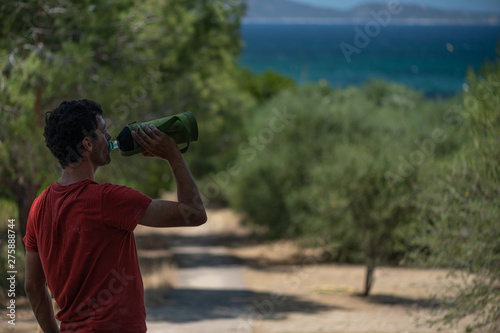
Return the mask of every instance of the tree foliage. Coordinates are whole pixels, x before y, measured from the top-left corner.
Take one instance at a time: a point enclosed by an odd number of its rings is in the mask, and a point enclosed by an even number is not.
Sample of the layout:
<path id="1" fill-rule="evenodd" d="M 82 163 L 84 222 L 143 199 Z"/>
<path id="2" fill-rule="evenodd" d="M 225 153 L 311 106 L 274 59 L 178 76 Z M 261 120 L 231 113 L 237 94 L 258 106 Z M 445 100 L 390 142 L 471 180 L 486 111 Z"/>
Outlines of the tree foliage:
<path id="1" fill-rule="evenodd" d="M 261 74 L 255 74 L 250 70 L 245 68 L 240 70 L 240 80 L 242 88 L 247 91 L 256 99 L 259 104 L 265 102 L 273 97 L 283 90 L 293 90 L 296 88 L 296 84 L 294 80 L 271 70 L 268 70 Z"/>
<path id="2" fill-rule="evenodd" d="M 249 144 L 241 146 L 240 163 L 242 167 L 241 174 L 235 178 L 230 195 L 233 205 L 246 212 L 251 223 L 264 227 L 270 237 L 330 238 L 338 259 L 364 263 L 367 267 L 365 295 L 370 292 L 374 267 L 397 258 L 397 243 L 403 241 L 397 232 L 400 227 L 410 223 L 416 208 L 415 196 L 422 188 L 419 179 L 420 168 L 434 159 L 449 153 L 458 147 L 459 135 L 449 135 L 445 141 L 438 129 L 443 126 L 443 115 L 451 102 L 428 102 L 420 93 L 404 87 L 373 80 L 363 87 L 339 90 L 318 86 L 300 87 L 297 92 L 284 92 L 257 111 L 247 129 Z M 273 120 L 279 112 L 288 114 L 290 119 L 278 127 Z M 255 158 L 250 153 L 253 146 Z"/>
<path id="3" fill-rule="evenodd" d="M 144 121 L 189 110 L 198 117 L 200 128 L 200 143 L 190 156 L 194 171 L 198 175 L 220 166 L 221 155 L 237 141 L 239 131 L 231 130 L 240 124 L 247 106 L 253 103 L 252 97 L 244 92 L 235 79 L 237 71 L 236 58 L 240 50 L 239 21 L 245 7 L 241 0 L 185 1 L 108 1 L 24 0 L 20 1 L 5 1 L 0 4 L 1 37 L 0 42 L 0 119 L 2 126 L 0 133 L 1 158 L 0 163 L 0 180 L 3 185 L 0 194 L 4 198 L 18 202 L 21 231 L 22 236 L 31 203 L 44 184 L 55 181 L 59 169 L 43 144 L 43 114 L 66 99 L 90 98 L 103 105 L 105 119 L 111 131 L 117 134 L 124 125 L 135 120 Z M 157 161 L 134 157 L 125 160 L 116 153 L 113 164 L 98 174 L 99 180 L 113 181 L 135 187 L 152 196 L 172 184 L 166 167 Z"/>
<path id="4" fill-rule="evenodd" d="M 447 160 L 435 165 L 433 171 L 428 173 L 428 187 L 419 198 L 422 207 L 413 242 L 416 248 L 411 257 L 422 264 L 451 268 L 449 289 L 445 295 L 436 295 L 437 300 L 443 304 L 442 311 L 437 311 L 435 317 L 430 320 L 430 324 L 453 325 L 469 315 L 475 319 L 469 330 L 487 326 L 498 329 L 500 324 L 500 230 L 498 226 L 500 187 L 500 63 L 497 59 L 496 63 L 487 63 L 479 73 L 469 72 L 469 90 L 465 93 L 463 103 L 463 113 L 455 119 L 457 124 L 467 129 L 469 134 L 462 148 Z"/>

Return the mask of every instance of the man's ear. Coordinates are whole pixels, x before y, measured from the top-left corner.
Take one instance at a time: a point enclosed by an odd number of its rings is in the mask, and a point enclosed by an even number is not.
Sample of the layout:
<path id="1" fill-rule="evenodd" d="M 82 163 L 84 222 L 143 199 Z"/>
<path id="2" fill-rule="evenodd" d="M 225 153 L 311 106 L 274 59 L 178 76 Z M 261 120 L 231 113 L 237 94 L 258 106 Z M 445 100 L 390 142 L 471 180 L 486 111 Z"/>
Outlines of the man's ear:
<path id="1" fill-rule="evenodd" d="M 90 138 L 88 137 L 84 137 L 84 139 L 82 141 L 82 147 L 83 151 L 92 151 L 93 144 Z"/>

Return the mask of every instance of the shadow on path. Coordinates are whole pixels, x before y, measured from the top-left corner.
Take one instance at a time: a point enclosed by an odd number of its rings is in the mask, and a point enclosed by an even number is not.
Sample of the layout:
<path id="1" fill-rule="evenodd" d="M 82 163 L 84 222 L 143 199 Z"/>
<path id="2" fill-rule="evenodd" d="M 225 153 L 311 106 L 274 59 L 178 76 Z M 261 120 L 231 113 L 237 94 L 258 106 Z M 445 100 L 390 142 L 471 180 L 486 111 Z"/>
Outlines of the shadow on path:
<path id="1" fill-rule="evenodd" d="M 222 246 L 229 248 L 241 246 L 248 244 L 254 244 L 258 241 L 247 236 L 224 234 L 192 235 L 188 235 L 181 233 L 175 233 L 173 232 L 168 234 L 148 233 L 135 236 L 138 248 L 148 248 L 150 249 L 162 247 L 162 248 L 169 247 L 184 247 L 199 246 L 203 247 Z"/>
<path id="2" fill-rule="evenodd" d="M 233 328 L 261 319 L 276 320 L 284 320 L 292 313 L 316 313 L 334 309 L 334 307 L 307 300 L 291 295 L 274 295 L 247 290 L 243 281 L 243 274 L 246 262 L 229 254 L 228 247 L 233 247 L 250 241 L 244 237 L 232 237 L 226 234 L 221 236 L 215 234 L 202 235 L 198 234 L 192 235 L 181 233 L 170 234 L 147 234 L 137 236 L 138 248 L 155 251 L 168 248 L 177 267 L 177 281 L 164 300 L 161 307 L 147 309 L 149 323 L 164 323 L 173 325 L 198 322 L 223 320 Z M 143 263 L 153 259 L 141 258 Z"/>
<path id="3" fill-rule="evenodd" d="M 371 295 L 367 297 L 359 296 L 360 298 L 364 299 L 368 302 L 374 304 L 381 304 L 391 306 L 404 306 L 409 308 L 430 309 L 436 309 L 440 307 L 439 303 L 429 298 L 410 298 L 391 295 L 378 294 L 376 295 Z"/>
<path id="4" fill-rule="evenodd" d="M 235 319 L 239 318 L 244 320 L 250 317 L 254 319 L 265 319 L 284 320 L 290 313 L 314 313 L 331 310 L 335 307 L 333 307 L 301 299 L 294 296 L 286 295 L 282 295 L 278 304 L 274 302 L 275 298 L 266 293 L 261 293 L 244 290 L 214 290 L 192 289 L 173 289 L 169 294 L 162 308 L 156 309 L 151 309 L 148 313 L 148 319 L 151 321 L 164 321 L 174 323 L 180 323 L 216 319 Z"/>

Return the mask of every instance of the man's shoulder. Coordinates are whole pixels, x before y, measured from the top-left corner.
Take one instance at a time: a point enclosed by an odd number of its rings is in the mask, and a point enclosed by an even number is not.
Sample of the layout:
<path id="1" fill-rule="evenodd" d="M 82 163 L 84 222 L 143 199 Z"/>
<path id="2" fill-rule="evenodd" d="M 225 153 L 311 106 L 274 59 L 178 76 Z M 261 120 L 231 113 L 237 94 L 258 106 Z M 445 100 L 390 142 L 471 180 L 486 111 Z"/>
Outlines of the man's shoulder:
<path id="1" fill-rule="evenodd" d="M 138 192 L 137 191 L 132 188 L 125 185 L 122 185 L 110 183 L 105 183 L 99 184 L 95 183 L 94 186 L 98 186 L 97 187 L 102 190 L 121 191 L 128 191 L 130 190 Z"/>
<path id="2" fill-rule="evenodd" d="M 49 200 L 70 194 L 71 197 L 77 197 L 81 199 L 83 197 L 88 197 L 106 199 L 110 199 L 111 197 L 124 199 L 129 198 L 147 197 L 148 196 L 128 186 L 115 184 L 107 182 L 108 183 L 98 183 L 89 179 L 88 179 L 65 186 L 60 185 L 56 182 L 49 185 L 35 200 L 42 202 L 49 198 Z"/>
<path id="3" fill-rule="evenodd" d="M 65 196 L 71 193 L 78 196 L 85 195 L 89 195 L 93 196 L 97 194 L 105 194 L 117 192 L 122 193 L 139 192 L 131 188 L 123 185 L 119 185 L 111 183 L 98 183 L 89 179 L 68 185 L 62 186 L 56 182 L 52 183 L 43 190 L 35 200 L 35 202 L 58 197 Z"/>
<path id="4" fill-rule="evenodd" d="M 101 184 L 97 184 L 94 186 L 98 186 L 99 190 L 105 195 L 111 195 L 109 194 L 117 195 L 117 194 L 125 196 L 147 196 L 139 191 L 127 186 L 123 185 L 119 185 L 111 183 L 103 183 Z"/>
<path id="5" fill-rule="evenodd" d="M 56 183 L 51 183 L 53 184 L 49 184 L 46 188 L 42 190 L 38 196 L 34 199 L 33 204 L 35 204 L 39 202 L 44 200 L 51 192 L 53 190 L 54 184 L 58 184 Z"/>
<path id="6" fill-rule="evenodd" d="M 74 186 L 74 189 L 78 191 L 78 190 L 85 189 L 96 191 L 126 191 L 131 190 L 135 191 L 135 190 L 127 186 L 110 183 L 109 182 L 103 183 L 99 183 L 93 180 L 87 179 L 77 183 L 72 184 L 67 187 L 68 190 L 71 190 L 70 186 Z M 55 190 L 59 187 L 57 183 L 53 183 L 48 187 L 53 187 Z"/>

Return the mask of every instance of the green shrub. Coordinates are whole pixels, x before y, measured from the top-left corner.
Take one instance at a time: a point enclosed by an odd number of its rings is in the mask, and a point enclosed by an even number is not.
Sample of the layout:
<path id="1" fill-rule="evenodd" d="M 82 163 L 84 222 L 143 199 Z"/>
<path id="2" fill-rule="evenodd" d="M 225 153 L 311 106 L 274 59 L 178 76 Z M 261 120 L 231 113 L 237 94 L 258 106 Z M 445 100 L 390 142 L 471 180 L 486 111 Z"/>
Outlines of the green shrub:
<path id="1" fill-rule="evenodd" d="M 500 191 L 500 64 L 498 59 L 495 64 L 487 63 L 479 74 L 471 72 L 469 76 L 469 90 L 465 95 L 463 101 L 464 112 L 455 114 L 453 119 L 456 127 L 463 127 L 468 133 L 462 149 L 435 166 L 434 170 L 429 170 L 427 186 L 418 199 L 421 209 L 412 241 L 415 250 L 409 257 L 420 264 L 451 268 L 450 276 L 454 278 L 445 296 L 437 294 L 437 300 L 444 305 L 428 323 L 453 326 L 464 318 L 472 315 L 474 320 L 468 331 L 481 327 L 500 328 L 500 229 L 498 224 L 500 213 L 499 201 Z"/>
<path id="2" fill-rule="evenodd" d="M 292 90 L 296 88 L 296 84 L 294 80 L 271 70 L 268 70 L 261 74 L 254 74 L 248 69 L 241 69 L 239 74 L 240 78 L 240 84 L 243 90 L 250 93 L 259 103 L 263 103 L 276 95 L 283 90 Z"/>
<path id="3" fill-rule="evenodd" d="M 402 242 L 398 229 L 410 223 L 416 208 L 415 197 L 422 187 L 419 181 L 420 169 L 459 147 L 460 133 L 446 133 L 443 117 L 451 102 L 447 101 L 428 101 L 419 93 L 405 87 L 374 80 L 361 88 L 352 87 L 340 90 L 324 86 L 308 86 L 299 88 L 296 92 L 285 91 L 269 101 L 254 113 L 247 126 L 248 142 L 254 145 L 243 144 L 239 160 L 241 171 L 232 181 L 228 196 L 232 205 L 246 213 L 249 221 L 267 231 L 269 237 L 298 237 L 313 240 L 318 238 L 329 239 L 338 259 L 354 260 L 365 263 L 372 274 L 375 266 L 397 257 Z M 273 128 L 278 114 L 287 114 L 287 121 Z M 372 284 L 367 280 L 366 293 Z M 252 148 L 254 155 L 246 154 Z"/>

